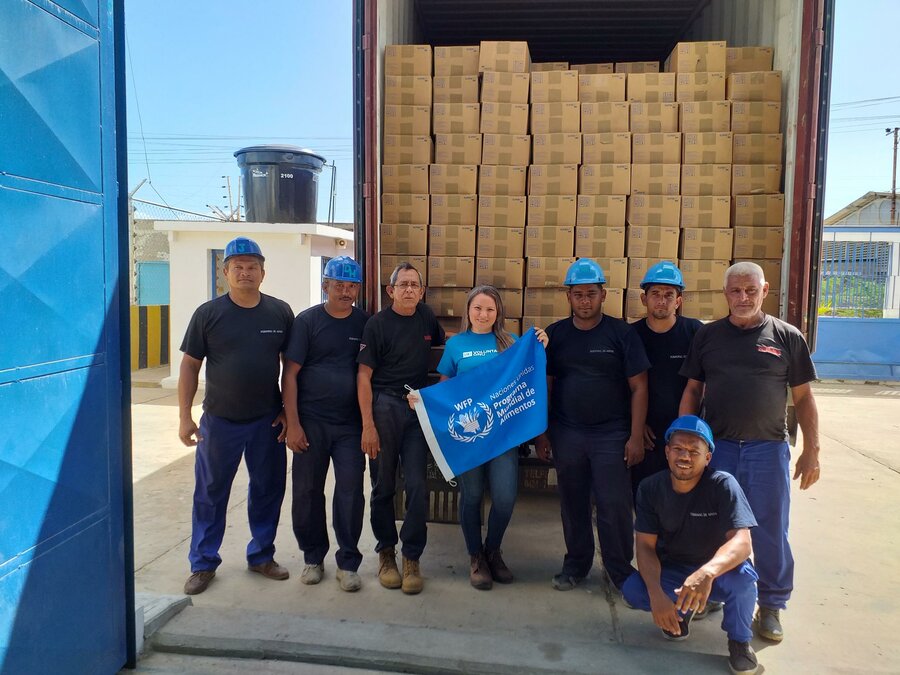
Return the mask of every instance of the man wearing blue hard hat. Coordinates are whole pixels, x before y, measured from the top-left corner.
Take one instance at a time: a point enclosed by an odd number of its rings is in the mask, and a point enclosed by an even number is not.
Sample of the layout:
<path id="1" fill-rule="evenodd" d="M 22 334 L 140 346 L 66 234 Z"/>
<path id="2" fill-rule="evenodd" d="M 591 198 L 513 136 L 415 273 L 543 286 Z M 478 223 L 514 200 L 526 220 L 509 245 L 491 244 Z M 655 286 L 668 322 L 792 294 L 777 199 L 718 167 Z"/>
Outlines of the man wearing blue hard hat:
<path id="1" fill-rule="evenodd" d="M 751 646 L 753 613 L 757 594 L 757 574 L 749 560 L 752 547 L 750 529 L 757 524 L 747 499 L 736 479 L 730 474 L 708 468 L 715 450 L 712 429 L 696 415 L 685 415 L 674 420 L 665 433 L 665 450 L 669 471 L 648 476 L 638 488 L 635 525 L 636 553 L 639 572 L 633 573 L 622 587 L 623 598 L 630 607 L 652 612 L 654 620 L 668 640 L 682 640 L 689 637 L 691 619 L 711 601 L 724 602 L 722 628 L 727 632 L 730 672 L 743 675 L 758 672 L 757 659 Z"/>
<path id="2" fill-rule="evenodd" d="M 264 258 L 256 241 L 239 236 L 225 246 L 224 271 L 230 292 L 201 305 L 194 313 L 181 346 L 182 356 L 178 387 L 180 415 L 179 436 L 184 445 L 196 447 L 192 534 L 189 556 L 192 572 L 184 587 L 185 594 L 202 593 L 212 581 L 221 562 L 218 552 L 224 535 L 228 498 L 242 456 L 249 472 L 248 519 L 252 537 L 245 552 L 249 570 L 275 580 L 287 579 L 290 573 L 274 560 L 274 543 L 286 482 L 286 455 L 283 440 L 282 400 L 278 382 L 282 354 L 287 346 L 293 315 L 288 304 L 258 290 L 265 276 Z M 198 387 L 199 372 L 206 359 L 206 381 L 202 415 L 199 428 L 192 418 L 191 406 Z"/>
<path id="3" fill-rule="evenodd" d="M 606 279 L 600 264 L 584 257 L 571 265 L 564 280 L 573 316 L 552 324 L 545 330 L 550 338 L 547 354 L 548 387 L 550 392 L 549 429 L 536 440 L 537 455 L 546 461 L 552 456 L 557 473 L 566 550 L 562 570 L 551 581 L 556 590 L 570 590 L 589 574 L 595 551 L 592 529 L 592 493 L 597 507 L 597 531 L 603 565 L 613 584 L 619 588 L 634 570 L 631 564 L 633 553 L 632 496 L 629 469 L 642 461 L 644 454 L 643 437 L 647 406 L 647 371 L 650 366 L 638 335 L 627 322 L 602 314 Z"/>
<path id="4" fill-rule="evenodd" d="M 363 480 L 366 461 L 361 449 L 361 422 L 357 399 L 357 358 L 367 314 L 355 306 L 362 279 L 362 270 L 358 263 L 348 256 L 339 256 L 327 261 L 323 274 L 322 290 L 326 297 L 325 302 L 301 312 L 294 321 L 285 357 L 282 384 L 287 430 L 287 446 L 293 452 L 292 477 L 292 510 L 293 530 L 304 556 L 305 565 L 300 581 L 306 585 L 318 584 L 324 576 L 324 560 L 330 548 L 326 522 L 325 485 L 330 463 L 334 468 L 335 482 L 332 508 L 334 532 L 338 547 L 335 557 L 337 567 L 336 578 L 343 591 L 358 591 L 362 583 L 357 572 L 362 560 L 358 545 L 362 529 L 364 507 Z"/>

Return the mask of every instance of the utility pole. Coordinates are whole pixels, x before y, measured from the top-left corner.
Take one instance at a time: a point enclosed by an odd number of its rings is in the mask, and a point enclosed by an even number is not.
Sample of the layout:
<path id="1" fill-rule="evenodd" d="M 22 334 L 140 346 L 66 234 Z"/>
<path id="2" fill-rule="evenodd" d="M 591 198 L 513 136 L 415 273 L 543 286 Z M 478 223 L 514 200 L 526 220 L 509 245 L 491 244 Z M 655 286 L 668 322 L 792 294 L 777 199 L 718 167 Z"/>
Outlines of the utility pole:
<path id="1" fill-rule="evenodd" d="M 897 196 L 896 189 L 897 167 L 898 141 L 898 131 L 900 131 L 900 127 L 894 127 L 893 129 L 889 128 L 885 130 L 887 135 L 893 134 L 893 161 L 892 184 L 891 212 L 890 221 L 891 226 L 896 225 L 896 208 Z"/>

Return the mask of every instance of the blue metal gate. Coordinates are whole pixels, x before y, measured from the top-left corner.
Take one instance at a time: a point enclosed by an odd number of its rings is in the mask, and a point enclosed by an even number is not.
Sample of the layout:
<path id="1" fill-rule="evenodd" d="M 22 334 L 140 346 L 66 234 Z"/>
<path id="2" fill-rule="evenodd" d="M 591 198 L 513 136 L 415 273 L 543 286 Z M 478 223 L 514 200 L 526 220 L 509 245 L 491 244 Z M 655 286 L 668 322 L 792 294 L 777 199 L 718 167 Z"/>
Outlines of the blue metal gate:
<path id="1" fill-rule="evenodd" d="M 129 378 L 122 317 L 127 307 L 127 256 L 122 276 L 124 205 L 117 188 L 124 180 L 124 122 L 121 57 L 122 0 L 3 0 L 0 9 L 0 346 L 0 673 L 113 673 L 133 655 L 133 604 L 130 527 Z"/>

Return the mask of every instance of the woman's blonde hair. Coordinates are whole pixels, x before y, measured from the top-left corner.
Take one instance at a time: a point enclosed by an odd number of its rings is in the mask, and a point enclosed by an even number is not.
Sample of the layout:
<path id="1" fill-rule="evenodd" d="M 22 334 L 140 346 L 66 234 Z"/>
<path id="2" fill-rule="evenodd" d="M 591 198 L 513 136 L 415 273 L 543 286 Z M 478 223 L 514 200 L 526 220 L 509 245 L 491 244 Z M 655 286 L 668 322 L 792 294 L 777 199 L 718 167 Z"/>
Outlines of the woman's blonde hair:
<path id="1" fill-rule="evenodd" d="M 491 298 L 495 303 L 497 311 L 496 319 L 491 331 L 495 335 L 497 346 L 497 351 L 502 352 L 513 344 L 513 340 L 509 333 L 504 329 L 505 314 L 502 299 L 497 289 L 490 285 L 481 285 L 472 289 L 467 296 L 466 311 L 462 319 L 462 332 L 466 332 L 470 328 L 469 317 L 469 311 L 474 298 L 479 295 L 485 295 Z"/>

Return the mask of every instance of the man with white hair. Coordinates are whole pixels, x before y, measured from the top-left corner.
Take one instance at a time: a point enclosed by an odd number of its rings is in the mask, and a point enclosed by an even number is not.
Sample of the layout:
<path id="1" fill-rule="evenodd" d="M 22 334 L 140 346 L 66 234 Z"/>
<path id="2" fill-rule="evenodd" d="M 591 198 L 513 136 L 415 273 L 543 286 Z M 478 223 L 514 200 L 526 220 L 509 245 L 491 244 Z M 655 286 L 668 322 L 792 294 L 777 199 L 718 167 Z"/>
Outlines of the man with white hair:
<path id="1" fill-rule="evenodd" d="M 714 431 L 716 449 L 710 467 L 734 475 L 745 492 L 758 523 L 753 535 L 754 562 L 759 575 L 758 610 L 753 622 L 758 635 L 776 643 L 784 639 L 778 611 L 784 609 L 792 591 L 794 563 L 788 539 L 790 492 L 790 452 L 786 422 L 787 390 L 789 386 L 803 437 L 803 450 L 795 465 L 794 479 L 800 479 L 800 489 L 807 489 L 819 479 L 818 413 L 810 385 L 816 375 L 807 344 L 799 330 L 785 322 L 764 313 L 761 308 L 769 289 L 760 265 L 740 261 L 725 272 L 724 289 L 730 316 L 705 325 L 697 332 L 681 372 L 688 380 L 678 414 L 698 414 L 702 402 L 707 420 Z"/>

